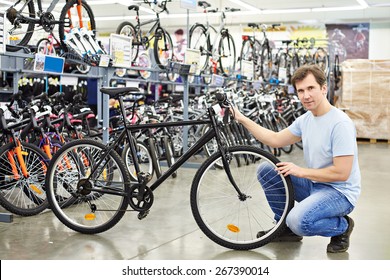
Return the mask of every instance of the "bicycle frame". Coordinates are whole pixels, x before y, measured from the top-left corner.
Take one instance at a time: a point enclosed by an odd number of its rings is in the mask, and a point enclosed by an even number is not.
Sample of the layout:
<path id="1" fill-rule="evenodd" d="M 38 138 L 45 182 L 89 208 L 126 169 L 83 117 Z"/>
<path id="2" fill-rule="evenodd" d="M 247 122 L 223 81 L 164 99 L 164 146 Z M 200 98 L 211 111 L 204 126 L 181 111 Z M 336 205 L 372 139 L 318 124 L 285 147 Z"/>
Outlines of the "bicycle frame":
<path id="1" fill-rule="evenodd" d="M 52 12 L 57 4 L 60 0 L 53 0 L 48 7 L 45 12 L 50 13 Z M 39 17 L 35 18 L 35 17 L 22 16 L 23 18 L 29 22 L 35 22 L 33 23 L 38 24 L 40 23 L 40 19 Z M 37 13 L 38 15 L 43 13 L 42 0 L 36 0 L 37 5 L 38 7 L 38 11 L 36 11 L 36 15 Z M 27 6 L 28 2 L 34 1 L 32 0 L 29 1 L 26 1 L 21 10 L 22 10 Z M 10 7 L 13 7 L 20 3 L 22 1 L 20 0 Z"/>
<path id="2" fill-rule="evenodd" d="M 211 37 L 211 30 L 214 30 L 216 33 L 215 37 L 212 43 L 212 47 L 211 50 L 206 50 L 210 53 L 208 54 L 211 54 L 212 60 L 216 61 L 219 59 L 218 50 L 218 44 L 217 44 L 220 39 L 222 33 L 225 28 L 224 29 L 225 24 L 225 20 L 224 22 L 225 17 L 225 13 L 222 11 L 221 10 L 220 23 L 218 29 L 216 29 L 210 25 L 208 18 L 206 20 L 206 34 L 210 41 Z M 207 17 L 207 12 L 206 15 Z"/>
<path id="3" fill-rule="evenodd" d="M 160 28 L 160 19 L 158 15 L 157 14 L 157 18 L 143 22 L 138 22 L 136 26 L 135 26 L 137 30 L 137 36 L 142 45 L 145 46 L 147 45 L 147 49 L 149 46 L 149 42 L 156 36 L 155 34 L 151 36 L 151 34 L 156 33 L 154 32 Z M 147 33 L 146 32 L 145 38 L 148 38 L 147 42 L 143 42 L 142 37 L 142 31 L 141 27 L 152 23 L 154 22 L 153 26 L 151 27 Z"/>
<path id="4" fill-rule="evenodd" d="M 215 138 L 218 145 L 218 150 L 222 151 L 222 162 L 226 173 L 231 183 L 241 198 L 245 196 L 240 190 L 233 179 L 229 169 L 228 156 L 225 152 L 225 147 L 218 133 L 218 125 L 214 117 L 215 113 L 210 106 L 208 109 L 210 119 L 206 120 L 198 120 L 161 123 L 143 124 L 132 126 L 130 124 L 126 124 L 124 129 L 116 140 L 105 149 L 101 158 L 92 169 L 88 179 L 95 175 L 96 171 L 97 171 L 107 155 L 119 145 L 125 137 L 127 138 L 130 146 L 130 151 L 133 158 L 137 158 L 135 142 L 132 139 L 131 131 L 135 130 L 157 128 L 175 126 L 182 126 L 202 124 L 209 124 L 211 128 L 191 147 L 166 171 L 148 188 L 153 191 L 158 188 L 161 184 L 189 159 L 206 144 L 212 139 Z M 92 188 L 91 191 L 114 194 L 122 196 L 127 194 L 116 191 L 111 188 L 102 189 Z M 139 184 L 145 183 L 139 174 L 140 170 L 138 163 L 135 159 L 134 164 L 138 179 Z M 122 97 L 119 98 L 120 107 L 122 111 L 122 115 L 125 116 L 124 106 Z"/>

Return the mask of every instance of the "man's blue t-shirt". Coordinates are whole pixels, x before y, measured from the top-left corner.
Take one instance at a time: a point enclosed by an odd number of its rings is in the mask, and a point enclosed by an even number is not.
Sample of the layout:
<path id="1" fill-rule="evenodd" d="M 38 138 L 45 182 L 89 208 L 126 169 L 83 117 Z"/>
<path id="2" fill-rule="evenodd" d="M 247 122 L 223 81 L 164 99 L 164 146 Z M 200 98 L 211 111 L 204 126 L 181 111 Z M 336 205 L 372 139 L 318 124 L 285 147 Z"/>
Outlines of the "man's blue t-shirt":
<path id="1" fill-rule="evenodd" d="M 361 184 L 361 179 L 358 161 L 358 156 L 356 138 L 356 129 L 351 119 L 342 111 L 332 106 L 330 111 L 323 115 L 316 117 L 309 111 L 295 120 L 289 127 L 290 132 L 297 136 L 302 138 L 304 155 L 305 162 L 308 168 L 318 169 L 327 167 L 333 165 L 333 158 L 339 156 L 354 155 L 354 158 L 351 173 L 347 181 L 340 181 L 327 183 L 345 195 L 352 205 L 356 205 L 356 202 L 360 194 Z"/>

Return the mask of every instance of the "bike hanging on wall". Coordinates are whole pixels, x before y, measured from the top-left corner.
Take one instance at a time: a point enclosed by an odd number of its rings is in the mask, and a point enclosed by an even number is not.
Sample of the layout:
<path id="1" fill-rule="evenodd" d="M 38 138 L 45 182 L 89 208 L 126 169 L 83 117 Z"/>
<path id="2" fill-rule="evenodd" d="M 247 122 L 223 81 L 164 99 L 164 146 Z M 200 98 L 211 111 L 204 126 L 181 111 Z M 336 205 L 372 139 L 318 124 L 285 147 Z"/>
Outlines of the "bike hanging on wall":
<path id="1" fill-rule="evenodd" d="M 167 2 L 171 2 L 171 0 L 161 1 L 151 0 L 153 1 L 144 0 L 144 3 L 149 5 L 155 13 L 156 18 L 140 22 L 139 11 L 139 5 L 132 5 L 127 8 L 130 10 L 134 10 L 136 13 L 136 25 L 133 24 L 127 21 L 121 23 L 117 28 L 116 33 L 122 35 L 132 37 L 132 63 L 139 63 L 141 66 L 150 68 L 151 61 L 148 61 L 149 59 L 147 52 L 152 45 L 153 47 L 153 58 L 158 67 L 163 70 L 170 70 L 170 61 L 174 60 L 174 48 L 172 40 L 169 34 L 161 25 L 159 15 L 163 12 L 169 13 L 166 6 Z M 143 26 L 153 24 L 150 28 L 143 29 Z M 141 62 L 139 58 L 142 58 Z"/>
<path id="2" fill-rule="evenodd" d="M 59 19 L 56 19 L 53 13 L 54 9 L 60 0 L 54 0 L 51 2 L 46 10 L 43 9 L 42 0 L 19 0 L 6 10 L 6 16 L 11 27 L 6 30 L 16 44 L 7 45 L 7 51 L 16 51 L 23 47 L 28 45 L 32 40 L 34 33 L 38 33 L 37 31 L 42 30 L 53 35 L 56 25 L 58 28 L 58 34 L 61 42 L 66 47 L 63 41 L 69 30 L 76 28 L 85 28 L 91 31 L 95 34 L 96 26 L 94 16 L 91 7 L 83 0 L 67 0 L 61 11 Z"/>

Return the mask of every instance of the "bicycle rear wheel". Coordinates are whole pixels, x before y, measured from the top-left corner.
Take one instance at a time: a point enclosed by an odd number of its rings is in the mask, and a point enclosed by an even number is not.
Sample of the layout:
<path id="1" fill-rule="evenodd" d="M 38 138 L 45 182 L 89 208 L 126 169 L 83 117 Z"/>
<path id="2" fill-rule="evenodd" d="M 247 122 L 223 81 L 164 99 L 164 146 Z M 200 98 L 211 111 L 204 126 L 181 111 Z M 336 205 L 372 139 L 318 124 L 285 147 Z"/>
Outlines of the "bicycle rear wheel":
<path id="1" fill-rule="evenodd" d="M 241 199 L 233 187 L 224 171 L 215 168 L 215 163 L 221 160 L 221 152 L 215 153 L 203 163 L 195 175 L 191 189 L 191 207 L 193 215 L 199 227 L 211 240 L 224 247 L 236 250 L 251 250 L 267 244 L 284 230 L 286 217 L 295 202 L 290 178 L 279 175 L 272 180 L 278 180 L 284 188 L 277 197 L 281 218 L 276 221 L 274 217 L 275 215 L 270 206 L 266 196 L 271 201 L 268 191 L 262 187 L 257 178 L 264 163 L 275 167 L 278 159 L 258 148 L 247 146 L 228 147 L 229 152 L 235 157 L 239 157 L 247 163 L 239 167 L 236 160 L 230 160 L 229 166 L 233 179 L 246 198 Z M 257 237 L 258 231 L 268 231 L 265 235 Z"/>
<path id="2" fill-rule="evenodd" d="M 11 35 L 18 38 L 17 46 L 26 46 L 31 39 L 36 25 L 32 22 L 27 23 L 22 21 L 18 24 L 17 13 L 25 17 L 35 18 L 36 16 L 34 2 L 32 1 L 23 0 L 18 3 L 14 7 L 7 10 L 6 13 L 8 21 L 11 23 L 14 28 L 17 24 L 18 26 L 16 29 Z M 17 51 L 20 49 L 14 46 L 8 45 L 7 47 L 7 51 Z"/>
<path id="3" fill-rule="evenodd" d="M 45 184 L 44 186 L 47 167 L 49 160 L 47 156 L 36 146 L 28 143 L 21 143 L 22 155 L 28 173 L 27 177 L 22 174 L 22 167 L 15 152 L 15 143 L 11 142 L 3 146 L 0 151 L 0 204 L 6 209 L 12 213 L 22 216 L 30 216 L 38 214 L 47 208 L 48 204 L 46 199 Z"/>
<path id="4" fill-rule="evenodd" d="M 139 39 L 138 38 L 134 25 L 129 22 L 123 22 L 117 27 L 116 34 L 132 37 L 133 42 L 135 42 Z M 131 62 L 135 62 L 138 56 L 139 50 L 139 42 L 136 43 L 138 44 L 132 44 L 132 50 L 131 54 L 132 58 Z M 139 66 L 145 67 L 147 67 L 143 65 L 141 65 Z"/>
<path id="5" fill-rule="evenodd" d="M 80 233 L 93 234 L 103 232 L 111 228 L 118 223 L 125 213 L 128 203 L 126 196 L 126 191 L 130 183 L 130 176 L 126 167 L 118 154 L 113 150 L 103 158 L 105 146 L 101 143 L 91 139 L 74 140 L 66 144 L 56 153 L 50 162 L 46 178 L 47 195 L 49 204 L 53 212 L 62 223 L 71 229 Z M 93 168 L 97 168 L 97 171 L 91 177 L 90 175 Z M 100 166 L 95 165 L 102 159 Z"/>

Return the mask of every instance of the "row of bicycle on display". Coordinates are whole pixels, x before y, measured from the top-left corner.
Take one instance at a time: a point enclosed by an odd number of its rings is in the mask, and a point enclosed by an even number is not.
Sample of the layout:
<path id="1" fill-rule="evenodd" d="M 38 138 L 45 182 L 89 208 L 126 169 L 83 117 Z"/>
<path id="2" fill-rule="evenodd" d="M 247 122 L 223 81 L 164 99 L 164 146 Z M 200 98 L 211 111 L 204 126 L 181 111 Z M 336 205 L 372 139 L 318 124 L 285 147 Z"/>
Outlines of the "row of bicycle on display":
<path id="1" fill-rule="evenodd" d="M 45 176 L 48 164 L 55 153 L 66 143 L 76 139 L 91 138 L 102 142 L 103 130 L 96 121 L 96 116 L 84 101 L 82 93 L 75 94 L 71 100 L 62 91 L 51 94 L 43 93 L 27 101 L 24 93 L 13 94 L 10 103 L 0 109 L 1 135 L 2 147 L 0 154 L 1 161 L 0 176 L 1 185 L 0 202 L 2 206 L 12 213 L 24 216 L 35 215 L 47 208 L 45 189 Z M 136 142 L 136 159 L 133 159 L 128 141 L 124 139 L 116 148 L 127 167 L 133 181 L 137 181 L 134 161 L 138 161 L 140 171 L 148 175 L 148 180 L 161 177 L 165 166 L 171 167 L 177 158 L 181 157 L 186 150 L 194 145 L 210 128 L 210 124 L 201 121 L 210 118 L 207 110 L 215 101 L 215 92 L 199 95 L 190 95 L 188 107 L 188 120 L 196 122 L 186 126 L 180 125 L 134 129 L 132 135 Z M 247 115 L 257 123 L 276 131 L 282 130 L 304 111 L 295 95 L 287 95 L 277 89 L 269 90 L 248 90 L 231 88 L 217 89 L 226 95 Z M 179 94 L 153 101 L 146 99 L 144 94 L 140 93 L 129 97 L 125 101 L 126 120 L 124 120 L 116 103 L 110 109 L 109 142 L 117 140 L 127 124 L 134 126 L 153 123 L 179 123 L 186 120 L 183 114 L 184 109 L 183 96 Z M 276 156 L 293 151 L 293 146 L 287 146 L 280 149 L 274 149 L 259 142 L 242 126 L 233 121 L 223 122 L 220 115 L 220 136 L 227 146 L 246 145 L 258 147 Z M 215 139 L 199 148 L 198 155 L 209 157 L 219 149 Z M 183 138 L 185 126 L 187 137 Z M 173 178 L 178 174 L 172 173 Z"/>
<path id="2" fill-rule="evenodd" d="M 205 77 L 205 83 L 211 74 L 216 74 L 226 76 L 234 76 L 238 74 L 245 76 L 249 79 L 267 81 L 275 78 L 284 83 L 288 83 L 289 79 L 296 68 L 303 64 L 316 63 L 325 71 L 329 70 L 329 58 L 325 47 L 318 47 L 314 39 L 287 40 L 277 47 L 267 36 L 267 31 L 279 28 L 277 24 L 268 26 L 264 24 L 251 23 L 247 24 L 253 31 L 253 35 L 243 35 L 241 51 L 237 51 L 235 41 L 232 34 L 226 27 L 226 13 L 230 13 L 240 10 L 235 8 L 225 8 L 225 10 L 212 9 L 210 4 L 205 1 L 198 1 L 198 5 L 204 10 L 206 17 L 210 13 L 220 12 L 220 24 L 218 28 L 213 27 L 207 17 L 205 23 L 196 23 L 190 28 L 188 41 L 184 39 L 183 32 L 175 32 L 176 39 L 174 43 L 167 29 L 161 25 L 160 14 L 168 11 L 167 6 L 168 1 L 143 1 L 155 11 L 156 17 L 146 23 L 151 27 L 145 29 L 146 22 L 140 20 L 139 5 L 131 5 L 128 9 L 136 11 L 136 22 L 124 21 L 117 27 L 116 34 L 131 37 L 131 50 L 122 49 L 122 53 L 128 52 L 128 57 L 124 58 L 128 67 L 140 67 L 139 73 L 142 78 L 149 79 L 152 72 L 146 70 L 156 67 L 161 71 L 171 74 L 166 77 L 172 81 L 177 80 L 177 75 L 172 75 L 172 63 L 177 62 L 197 65 L 197 69 L 190 73 Z M 50 35 L 37 41 L 35 48 L 36 52 L 48 55 L 57 55 L 65 57 L 69 63 L 73 63 L 79 72 L 87 74 L 91 65 L 98 66 L 116 65 L 117 61 L 111 52 L 109 57 L 108 52 L 102 44 L 96 37 L 96 24 L 92 9 L 87 2 L 77 0 L 67 1 L 57 21 L 51 13 L 58 1 L 53 1 L 46 11 L 42 10 L 39 0 L 37 0 L 38 9 L 33 1 L 28 1 L 25 6 L 23 1 L 17 1 L 6 13 L 8 19 L 12 26 L 9 32 L 18 38 L 18 46 L 27 46 L 32 39 L 34 32 L 40 26 Z M 54 33 L 54 29 L 58 25 L 58 38 Z M 17 50 L 17 47 L 9 46 L 8 50 Z M 27 10 L 31 17 L 25 17 Z M 259 30 L 263 38 L 256 34 Z"/>
<path id="3" fill-rule="evenodd" d="M 15 94 L 8 106 L 0 108 L 0 117 L 2 144 L 0 151 L 0 204 L 10 212 L 23 216 L 35 215 L 49 208 L 68 227 L 81 233 L 97 233 L 105 231 L 115 226 L 127 211 L 138 213 L 138 219 L 145 219 L 154 201 L 154 190 L 169 178 L 179 176 L 179 168 L 193 157 L 204 158 L 194 178 L 191 189 L 191 207 L 196 221 L 203 232 L 215 242 L 228 248 L 243 250 L 251 249 L 267 244 L 283 227 L 283 221 L 274 222 L 271 208 L 265 203 L 266 187 L 262 192 L 257 179 L 258 164 L 274 165 L 279 161 L 276 157 L 281 151 L 289 153 L 293 147 L 284 147 L 276 151 L 259 142 L 243 127 L 229 117 L 231 104 L 236 104 L 248 116 L 256 122 L 275 130 L 283 129 L 289 122 L 302 113 L 302 108 L 294 95 L 289 96 L 277 90 L 267 91 L 246 91 L 234 88 L 220 88 L 202 95 L 191 96 L 188 109 L 189 113 L 188 120 L 183 115 L 183 100 L 181 96 L 173 96 L 150 103 L 145 102 L 145 96 L 136 88 L 101 88 L 101 92 L 118 101 L 118 105 L 114 105 L 110 119 L 109 140 L 107 144 L 102 143 L 102 131 L 97 127 L 91 127 L 91 120 L 96 119 L 92 111 L 85 106 L 80 95 L 74 95 L 72 102 L 66 102 L 63 93 L 58 92 L 50 96 L 44 93 L 26 103 L 21 94 Z M 271 180 L 280 180 L 285 189 L 278 199 L 284 217 L 292 206 L 291 182 L 282 176 Z M 260 236 L 256 235 L 259 226 L 270 230 L 268 235 Z M 188 127 L 187 133 L 182 127 Z M 240 211 L 244 205 L 246 210 Z M 226 207 L 231 210 L 227 214 Z"/>

